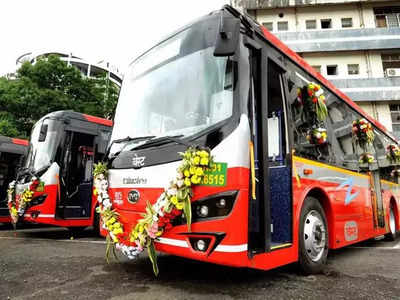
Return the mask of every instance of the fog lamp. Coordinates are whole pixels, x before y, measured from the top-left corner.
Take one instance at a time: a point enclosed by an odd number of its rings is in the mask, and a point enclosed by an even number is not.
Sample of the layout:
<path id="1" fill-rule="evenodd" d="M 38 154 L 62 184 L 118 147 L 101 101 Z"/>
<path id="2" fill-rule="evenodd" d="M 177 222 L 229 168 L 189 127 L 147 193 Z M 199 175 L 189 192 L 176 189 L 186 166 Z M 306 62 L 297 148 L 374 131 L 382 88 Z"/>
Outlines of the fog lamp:
<path id="1" fill-rule="evenodd" d="M 226 200 L 223 198 L 222 198 L 218 200 L 216 204 L 217 207 L 220 208 L 225 208 L 226 206 Z"/>
<path id="2" fill-rule="evenodd" d="M 207 206 L 206 205 L 202 205 L 197 208 L 197 213 L 199 217 L 203 217 L 204 218 L 208 216 L 209 210 Z"/>
<path id="3" fill-rule="evenodd" d="M 196 247 L 198 250 L 203 252 L 206 251 L 207 246 L 205 241 L 201 239 L 196 242 Z"/>

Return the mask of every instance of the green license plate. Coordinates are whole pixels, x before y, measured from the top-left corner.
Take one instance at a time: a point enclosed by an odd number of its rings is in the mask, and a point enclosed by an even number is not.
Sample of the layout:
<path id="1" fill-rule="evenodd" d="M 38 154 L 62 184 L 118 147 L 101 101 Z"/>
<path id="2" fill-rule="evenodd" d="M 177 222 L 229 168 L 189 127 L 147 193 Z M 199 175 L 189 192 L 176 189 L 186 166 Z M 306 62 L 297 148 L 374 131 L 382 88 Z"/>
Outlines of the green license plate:
<path id="1" fill-rule="evenodd" d="M 200 183 L 200 185 L 207 186 L 225 186 L 227 181 L 227 163 L 214 163 L 209 170 L 205 171 L 204 177 Z"/>

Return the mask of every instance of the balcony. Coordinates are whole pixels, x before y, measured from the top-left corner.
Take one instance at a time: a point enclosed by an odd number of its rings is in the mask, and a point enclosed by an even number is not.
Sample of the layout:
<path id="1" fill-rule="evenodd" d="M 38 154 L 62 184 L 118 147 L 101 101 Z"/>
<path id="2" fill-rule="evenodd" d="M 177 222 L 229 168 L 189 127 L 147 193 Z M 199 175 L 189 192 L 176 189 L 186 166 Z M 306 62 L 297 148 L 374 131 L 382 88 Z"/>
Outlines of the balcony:
<path id="1" fill-rule="evenodd" d="M 364 50 L 376 50 L 400 48 L 400 27 L 396 27 L 394 28 L 370 28 L 339 30 L 323 30 L 313 31 L 291 32 L 279 32 L 274 34 L 293 50 L 300 53 L 311 52 L 324 52 L 341 51 Z"/>
<path id="2" fill-rule="evenodd" d="M 266 9 L 288 7 L 300 7 L 318 5 L 334 5 L 338 4 L 361 3 L 368 3 L 379 2 L 379 0 L 232 0 L 231 2 L 234 7 L 244 8 L 248 10 L 261 9 Z"/>
<path id="3" fill-rule="evenodd" d="M 340 79 L 330 80 L 334 85 L 347 95 L 354 101 L 362 102 L 363 101 L 383 101 L 400 100 L 400 77 L 388 77 L 386 78 L 373 78 L 351 79 Z"/>

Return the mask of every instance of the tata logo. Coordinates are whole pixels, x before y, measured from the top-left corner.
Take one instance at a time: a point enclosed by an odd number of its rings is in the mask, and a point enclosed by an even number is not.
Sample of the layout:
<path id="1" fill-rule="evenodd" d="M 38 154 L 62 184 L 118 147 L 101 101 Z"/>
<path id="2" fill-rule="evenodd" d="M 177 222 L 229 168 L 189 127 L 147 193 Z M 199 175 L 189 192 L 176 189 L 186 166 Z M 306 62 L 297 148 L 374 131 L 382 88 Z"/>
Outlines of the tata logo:
<path id="1" fill-rule="evenodd" d="M 132 164 L 134 168 L 140 168 L 144 166 L 144 161 L 146 157 L 143 156 L 139 157 L 135 154 L 134 153 L 134 157 L 132 159 Z"/>
<path id="2" fill-rule="evenodd" d="M 128 194 L 128 202 L 132 204 L 136 204 L 140 198 L 140 193 L 136 190 L 131 190 Z"/>

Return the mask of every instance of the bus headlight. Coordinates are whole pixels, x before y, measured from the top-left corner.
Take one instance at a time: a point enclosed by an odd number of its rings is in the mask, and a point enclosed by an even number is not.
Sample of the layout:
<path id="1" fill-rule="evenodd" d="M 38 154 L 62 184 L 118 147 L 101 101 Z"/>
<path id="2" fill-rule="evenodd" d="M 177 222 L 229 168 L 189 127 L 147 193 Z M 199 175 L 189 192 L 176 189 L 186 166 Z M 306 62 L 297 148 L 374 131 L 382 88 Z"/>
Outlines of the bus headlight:
<path id="1" fill-rule="evenodd" d="M 198 206 L 197 209 L 197 215 L 200 217 L 204 218 L 208 216 L 209 210 L 207 206 L 205 205 L 201 205 L 203 206 Z"/>
<path id="2" fill-rule="evenodd" d="M 47 197 L 47 194 L 43 194 L 43 195 L 38 196 L 34 198 L 31 200 L 29 205 L 32 206 L 38 205 L 43 203 Z"/>

